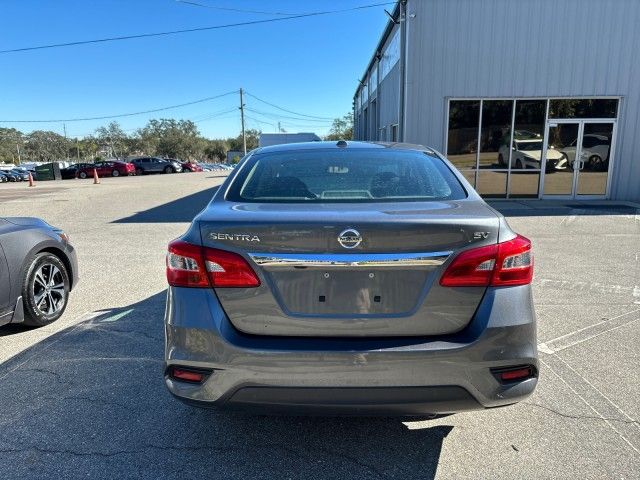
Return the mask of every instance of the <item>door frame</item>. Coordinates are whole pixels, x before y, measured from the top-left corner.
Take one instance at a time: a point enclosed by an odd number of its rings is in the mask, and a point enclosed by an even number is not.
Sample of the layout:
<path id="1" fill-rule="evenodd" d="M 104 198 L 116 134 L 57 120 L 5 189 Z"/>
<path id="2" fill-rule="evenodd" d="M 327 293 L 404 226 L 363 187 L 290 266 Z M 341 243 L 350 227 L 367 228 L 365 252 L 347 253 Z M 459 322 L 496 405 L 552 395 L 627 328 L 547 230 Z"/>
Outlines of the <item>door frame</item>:
<path id="1" fill-rule="evenodd" d="M 579 200 L 604 199 L 609 199 L 612 177 L 615 160 L 615 148 L 617 137 L 617 119 L 607 118 L 574 118 L 552 119 L 547 119 L 544 132 L 543 145 L 540 165 L 541 169 L 539 191 L 539 199 Z M 577 195 L 577 186 L 580 170 L 574 170 L 572 182 L 572 193 L 568 195 L 544 195 L 544 184 L 546 172 L 546 160 L 548 148 L 549 131 L 550 127 L 560 124 L 578 124 L 578 132 L 576 142 L 576 152 L 574 161 L 578 161 L 581 155 L 584 131 L 584 126 L 588 123 L 606 123 L 612 125 L 612 129 L 611 140 L 609 150 L 609 161 L 607 171 L 607 181 L 605 194 L 601 195 Z"/>

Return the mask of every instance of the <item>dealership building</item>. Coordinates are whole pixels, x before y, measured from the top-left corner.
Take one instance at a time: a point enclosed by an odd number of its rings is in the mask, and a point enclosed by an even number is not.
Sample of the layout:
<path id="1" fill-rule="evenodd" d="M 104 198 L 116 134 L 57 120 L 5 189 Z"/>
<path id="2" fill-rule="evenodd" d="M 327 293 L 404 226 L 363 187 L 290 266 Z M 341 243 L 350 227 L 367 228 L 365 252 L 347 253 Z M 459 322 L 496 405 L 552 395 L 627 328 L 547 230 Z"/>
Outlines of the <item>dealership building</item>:
<path id="1" fill-rule="evenodd" d="M 600 199 L 640 201 L 640 0 L 409 0 L 397 2 L 354 96 L 354 138 L 359 140 L 398 141 L 427 145 L 444 153 L 483 197 L 491 198 Z"/>

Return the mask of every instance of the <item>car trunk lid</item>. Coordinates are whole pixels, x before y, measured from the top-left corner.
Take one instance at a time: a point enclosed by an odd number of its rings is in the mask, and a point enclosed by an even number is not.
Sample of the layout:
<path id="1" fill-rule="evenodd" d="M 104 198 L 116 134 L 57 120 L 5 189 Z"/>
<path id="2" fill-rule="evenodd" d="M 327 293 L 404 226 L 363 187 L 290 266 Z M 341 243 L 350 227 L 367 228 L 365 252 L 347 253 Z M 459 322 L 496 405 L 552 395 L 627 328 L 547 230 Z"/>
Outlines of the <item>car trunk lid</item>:
<path id="1" fill-rule="evenodd" d="M 484 287 L 444 288 L 437 282 L 448 261 L 460 250 L 497 242 L 499 223 L 497 215 L 482 202 L 472 201 L 359 204 L 319 204 L 310 209 L 307 205 L 215 202 L 198 218 L 203 245 L 233 251 L 246 257 L 262 281 L 258 288 L 216 288 L 216 293 L 231 322 L 241 331 L 253 334 L 314 336 L 431 335 L 452 333 L 461 329 L 469 322 L 485 291 Z"/>

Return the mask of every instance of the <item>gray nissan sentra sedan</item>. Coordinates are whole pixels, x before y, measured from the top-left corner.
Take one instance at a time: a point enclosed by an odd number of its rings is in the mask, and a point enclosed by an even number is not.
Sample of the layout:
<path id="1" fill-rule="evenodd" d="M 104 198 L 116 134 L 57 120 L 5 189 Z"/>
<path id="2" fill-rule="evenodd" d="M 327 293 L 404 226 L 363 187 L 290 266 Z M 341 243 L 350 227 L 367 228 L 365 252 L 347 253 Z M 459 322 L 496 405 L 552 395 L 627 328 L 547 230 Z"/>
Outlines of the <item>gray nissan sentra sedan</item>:
<path id="1" fill-rule="evenodd" d="M 536 324 L 531 291 L 533 260 L 530 241 L 512 231 L 503 217 L 486 204 L 453 166 L 436 151 L 420 146 L 341 141 L 282 145 L 257 149 L 246 156 L 217 192 L 208 206 L 194 219 L 187 233 L 169 244 L 167 257 L 166 358 L 165 382 L 172 395 L 191 404 L 290 414 L 421 415 L 506 406 L 526 398 L 535 388 L 538 375 Z"/>

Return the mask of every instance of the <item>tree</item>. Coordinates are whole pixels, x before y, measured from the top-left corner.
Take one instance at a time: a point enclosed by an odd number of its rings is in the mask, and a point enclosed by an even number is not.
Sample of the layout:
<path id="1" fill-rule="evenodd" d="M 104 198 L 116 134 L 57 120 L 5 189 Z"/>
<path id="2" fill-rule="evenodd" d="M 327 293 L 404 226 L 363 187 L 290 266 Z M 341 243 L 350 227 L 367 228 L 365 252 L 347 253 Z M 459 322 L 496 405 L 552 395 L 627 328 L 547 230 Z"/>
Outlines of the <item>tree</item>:
<path id="1" fill-rule="evenodd" d="M 253 150 L 258 147 L 259 143 L 259 137 L 262 132 L 260 130 L 252 129 L 245 130 L 246 141 L 246 145 L 247 151 Z M 228 139 L 227 140 L 229 144 L 229 150 L 238 151 L 243 151 L 243 141 L 242 134 L 239 134 L 237 137 Z"/>
<path id="2" fill-rule="evenodd" d="M 204 150 L 204 155 L 206 159 L 211 160 L 217 162 L 222 162 L 226 161 L 226 152 L 230 149 L 228 143 L 224 140 L 207 140 L 207 144 Z"/>
<path id="3" fill-rule="evenodd" d="M 193 159 L 201 156 L 205 148 L 206 141 L 201 137 L 199 132 L 195 123 L 189 120 L 159 119 L 161 120 L 150 120 L 146 126 L 138 131 L 137 135 L 139 139 L 141 148 L 148 154 L 164 156 L 175 158 L 188 159 Z"/>
<path id="4" fill-rule="evenodd" d="M 126 133 L 125 133 L 117 122 L 111 122 L 105 127 L 100 127 L 96 129 L 96 138 L 101 148 L 109 152 L 108 156 L 118 157 L 122 158 L 128 155 L 129 151 L 127 142 L 128 138 Z"/>
<path id="5" fill-rule="evenodd" d="M 47 162 L 58 161 L 66 159 L 69 151 L 70 142 L 63 136 L 51 131 L 46 131 L 36 130 L 27 135 L 24 144 L 24 149 L 23 160 L 30 159 L 28 160 Z"/>
<path id="6" fill-rule="evenodd" d="M 24 137 L 21 132 L 13 128 L 0 128 L 0 163 L 4 162 L 9 163 L 18 163 L 19 153 L 23 149 Z"/>
<path id="7" fill-rule="evenodd" d="M 352 111 L 341 118 L 337 118 L 333 120 L 333 123 L 328 135 L 325 138 L 325 140 L 335 141 L 340 140 L 349 140 L 353 138 L 353 125 L 354 121 Z"/>

